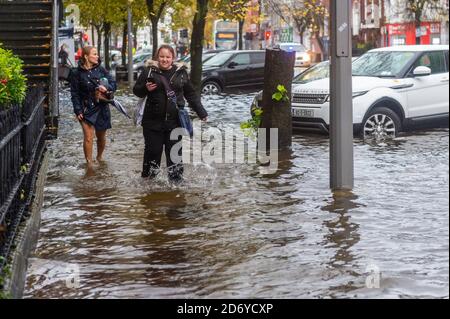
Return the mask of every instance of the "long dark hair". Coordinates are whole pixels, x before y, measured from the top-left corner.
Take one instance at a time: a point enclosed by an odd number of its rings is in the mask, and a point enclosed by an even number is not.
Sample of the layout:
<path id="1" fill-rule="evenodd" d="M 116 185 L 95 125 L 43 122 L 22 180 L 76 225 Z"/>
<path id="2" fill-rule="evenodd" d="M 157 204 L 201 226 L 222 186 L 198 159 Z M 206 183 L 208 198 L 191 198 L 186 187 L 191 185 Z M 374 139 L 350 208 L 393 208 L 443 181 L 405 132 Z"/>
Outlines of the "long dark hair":
<path id="1" fill-rule="evenodd" d="M 88 56 L 95 47 L 91 46 L 86 46 L 82 48 L 82 50 L 80 58 L 80 62 L 82 66 L 85 66 L 87 62 L 85 56 Z"/>

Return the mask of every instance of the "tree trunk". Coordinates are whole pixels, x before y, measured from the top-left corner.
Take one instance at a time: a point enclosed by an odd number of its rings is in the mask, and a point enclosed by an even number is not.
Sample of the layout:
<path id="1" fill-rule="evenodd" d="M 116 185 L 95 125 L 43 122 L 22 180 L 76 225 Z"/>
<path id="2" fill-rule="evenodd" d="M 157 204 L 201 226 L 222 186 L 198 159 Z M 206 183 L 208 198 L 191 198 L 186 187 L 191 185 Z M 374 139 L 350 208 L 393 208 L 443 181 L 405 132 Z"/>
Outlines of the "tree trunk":
<path id="1" fill-rule="evenodd" d="M 324 45 L 319 32 L 315 32 L 315 37 L 317 42 L 319 46 L 319 48 L 321 52 L 321 61 L 323 61 L 325 55 L 328 56 L 327 52 L 325 52 Z"/>
<path id="2" fill-rule="evenodd" d="M 111 24 L 109 23 L 105 23 L 104 26 L 104 64 L 106 69 L 109 70 L 110 70 L 110 44 L 111 28 Z"/>
<path id="3" fill-rule="evenodd" d="M 133 28 L 133 46 L 136 50 L 137 48 L 137 35 L 138 27 L 136 26 L 134 27 Z"/>
<path id="4" fill-rule="evenodd" d="M 194 17 L 193 22 L 193 28 L 192 33 L 190 50 L 191 56 L 191 80 L 194 87 L 200 95 L 201 88 L 202 64 L 202 53 L 203 49 L 204 33 L 206 21 L 206 17 L 208 12 L 208 0 L 197 0 L 197 11 Z"/>
<path id="5" fill-rule="evenodd" d="M 126 57 L 128 41 L 127 27 L 127 23 L 125 20 L 122 32 L 122 38 L 123 38 L 121 51 L 122 61 L 122 65 L 125 66 L 127 62 Z"/>
<path id="6" fill-rule="evenodd" d="M 97 49 L 99 57 L 101 55 L 102 39 L 102 34 L 101 27 L 96 25 L 95 27 L 97 32 Z"/>
<path id="7" fill-rule="evenodd" d="M 95 45 L 95 37 L 94 28 L 95 27 L 91 26 L 91 41 L 92 45 Z"/>
<path id="8" fill-rule="evenodd" d="M 158 42 L 158 20 L 160 20 L 154 17 L 151 19 L 152 29 L 152 34 L 153 48 L 153 52 L 152 52 L 154 61 L 156 59 L 156 55 L 158 48 L 159 43 Z"/>
<path id="9" fill-rule="evenodd" d="M 421 13 L 416 13 L 415 21 L 416 35 L 416 44 L 419 45 L 421 44 L 421 35 L 419 36 L 417 36 L 417 29 L 419 29 L 420 31 L 421 25 Z"/>
<path id="10" fill-rule="evenodd" d="M 243 30 L 244 22 L 245 22 L 244 20 L 240 20 L 239 23 L 239 43 L 238 48 L 239 50 L 243 50 Z"/>
<path id="11" fill-rule="evenodd" d="M 286 149 L 291 147 L 292 143 L 292 122 L 291 107 L 292 85 L 292 80 L 294 75 L 295 53 L 278 50 L 267 49 L 266 52 L 264 78 L 264 84 L 262 105 L 263 105 L 262 123 L 261 127 L 267 129 L 267 134 L 266 143 L 269 143 L 270 128 L 278 128 L 278 145 L 280 149 Z M 286 101 L 277 101 L 272 98 L 273 94 L 278 92 L 278 85 L 283 85 L 287 91 L 286 95 L 290 99 Z M 266 151 L 270 146 L 266 144 Z"/>

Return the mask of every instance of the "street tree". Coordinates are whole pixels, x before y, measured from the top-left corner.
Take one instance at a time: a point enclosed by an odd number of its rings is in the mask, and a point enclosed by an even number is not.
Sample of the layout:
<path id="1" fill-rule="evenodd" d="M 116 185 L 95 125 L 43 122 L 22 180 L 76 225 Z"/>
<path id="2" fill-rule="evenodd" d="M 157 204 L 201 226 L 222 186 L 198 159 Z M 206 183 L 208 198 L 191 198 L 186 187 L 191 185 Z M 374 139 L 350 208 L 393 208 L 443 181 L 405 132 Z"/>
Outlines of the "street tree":
<path id="1" fill-rule="evenodd" d="M 148 18 L 150 19 L 152 27 L 152 32 L 153 54 L 154 59 L 158 48 L 158 24 L 162 16 L 167 8 L 175 3 L 175 0 L 146 0 L 147 7 L 148 13 Z"/>
<path id="2" fill-rule="evenodd" d="M 209 0 L 196 0 L 196 9 L 192 25 L 192 31 L 190 51 L 191 53 L 191 80 L 195 89 L 200 93 L 201 89 L 202 62 L 202 56 L 204 36 L 206 20 L 207 15 L 208 11 Z"/>
<path id="3" fill-rule="evenodd" d="M 329 12 L 326 6 L 324 5 L 322 0 L 303 0 L 299 1 L 291 0 L 267 0 L 267 4 L 271 10 L 281 17 L 288 25 L 290 22 L 289 17 L 293 20 L 300 37 L 301 44 L 304 40 L 304 36 L 307 31 L 311 33 L 317 41 L 318 44 L 322 52 L 324 52 L 324 46 L 321 35 L 324 30 L 325 19 L 329 18 Z"/>
<path id="4" fill-rule="evenodd" d="M 239 29 L 239 50 L 243 50 L 243 28 L 248 11 L 251 9 L 251 2 L 248 0 L 218 0 L 213 2 L 212 10 L 218 18 L 225 20 L 231 20 L 238 21 Z"/>
<path id="5" fill-rule="evenodd" d="M 424 17 L 428 14 L 428 16 L 438 16 L 446 11 L 448 15 L 448 11 L 444 8 L 441 0 L 406 0 L 406 8 L 408 13 L 413 17 L 415 24 L 417 30 L 420 31 L 421 23 Z M 421 36 L 420 32 L 416 32 L 416 44 L 421 44 Z"/>

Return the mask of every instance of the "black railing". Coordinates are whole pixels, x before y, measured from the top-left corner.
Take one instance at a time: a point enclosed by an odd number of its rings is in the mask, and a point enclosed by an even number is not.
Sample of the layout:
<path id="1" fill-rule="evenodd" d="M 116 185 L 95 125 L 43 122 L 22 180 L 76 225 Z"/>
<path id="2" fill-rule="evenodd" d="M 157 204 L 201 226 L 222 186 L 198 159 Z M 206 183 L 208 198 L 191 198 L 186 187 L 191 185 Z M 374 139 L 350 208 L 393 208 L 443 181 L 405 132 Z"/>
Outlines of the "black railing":
<path id="1" fill-rule="evenodd" d="M 7 260 L 20 223 L 25 217 L 35 192 L 34 188 L 45 145 L 45 122 L 43 104 L 45 99 L 43 87 L 35 86 L 28 90 L 26 99 L 22 106 L 15 106 L 5 111 L 0 111 L 0 277 Z"/>

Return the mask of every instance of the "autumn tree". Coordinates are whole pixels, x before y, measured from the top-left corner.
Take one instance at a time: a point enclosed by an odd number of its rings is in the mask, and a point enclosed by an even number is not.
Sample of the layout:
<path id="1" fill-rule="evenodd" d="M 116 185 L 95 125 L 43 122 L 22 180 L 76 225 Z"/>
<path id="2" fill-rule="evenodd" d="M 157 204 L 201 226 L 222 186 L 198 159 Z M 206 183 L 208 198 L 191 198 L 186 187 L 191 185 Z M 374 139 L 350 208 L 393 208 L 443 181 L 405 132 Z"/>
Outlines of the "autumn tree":
<path id="1" fill-rule="evenodd" d="M 158 25 L 160 20 L 166 9 L 170 6 L 175 3 L 175 0 L 146 0 L 147 7 L 148 13 L 148 18 L 150 19 L 152 27 L 153 54 L 154 59 L 158 48 Z"/>
<path id="2" fill-rule="evenodd" d="M 245 18 L 247 14 L 251 7 L 251 2 L 248 0 L 218 0 L 213 2 L 212 9 L 216 15 L 220 19 L 227 20 L 231 20 L 238 21 L 239 29 L 239 50 L 243 50 L 243 27 L 245 22 Z"/>
<path id="3" fill-rule="evenodd" d="M 208 8 L 209 0 L 196 0 L 196 13 L 195 13 L 192 25 L 192 31 L 190 51 L 191 53 L 191 80 L 196 90 L 200 93 L 201 89 L 202 63 L 202 56 L 204 36 L 205 27 L 207 14 L 208 14 Z"/>
<path id="4" fill-rule="evenodd" d="M 422 20 L 427 13 L 431 15 L 437 15 L 442 14 L 445 10 L 442 6 L 440 0 L 406 0 L 406 7 L 407 11 L 413 18 L 415 23 L 416 29 L 420 29 Z M 421 35 L 417 33 L 416 38 L 416 44 L 421 44 Z M 448 15 L 448 10 L 447 13 Z"/>
<path id="5" fill-rule="evenodd" d="M 286 17 L 292 18 L 299 34 L 301 43 L 303 43 L 305 33 L 308 31 L 315 37 L 322 53 L 324 51 L 324 45 L 321 36 L 324 26 L 325 20 L 329 15 L 328 8 L 324 6 L 322 0 L 303 0 L 299 1 L 291 0 L 267 0 L 268 7 L 286 22 L 289 23 Z"/>

